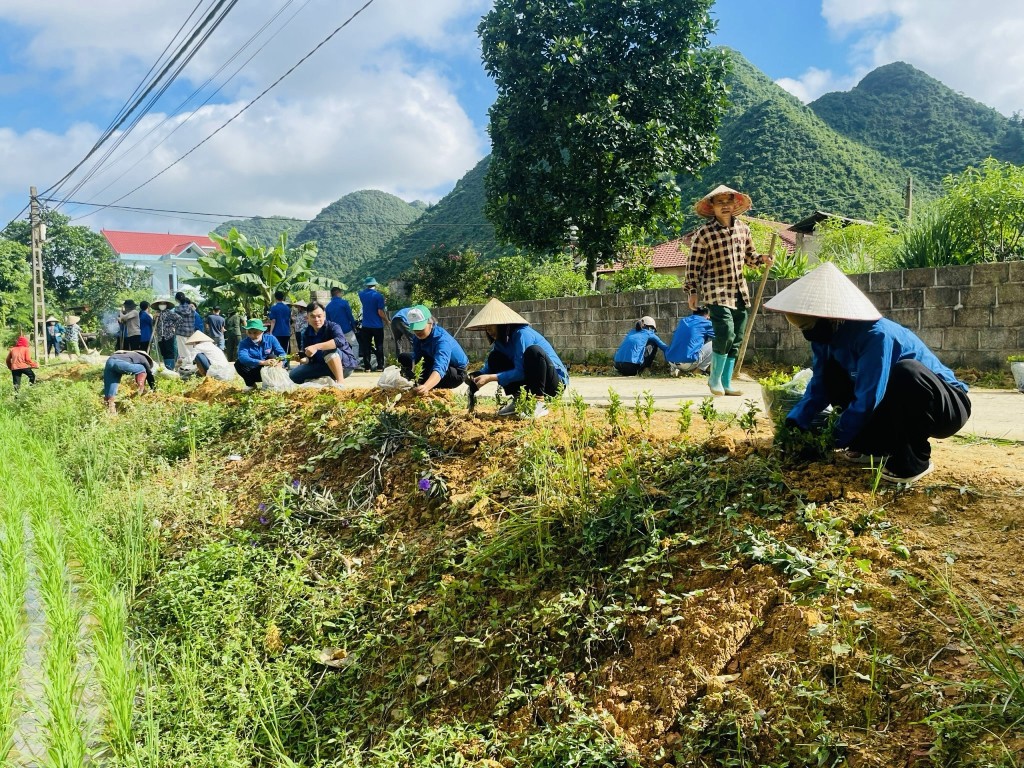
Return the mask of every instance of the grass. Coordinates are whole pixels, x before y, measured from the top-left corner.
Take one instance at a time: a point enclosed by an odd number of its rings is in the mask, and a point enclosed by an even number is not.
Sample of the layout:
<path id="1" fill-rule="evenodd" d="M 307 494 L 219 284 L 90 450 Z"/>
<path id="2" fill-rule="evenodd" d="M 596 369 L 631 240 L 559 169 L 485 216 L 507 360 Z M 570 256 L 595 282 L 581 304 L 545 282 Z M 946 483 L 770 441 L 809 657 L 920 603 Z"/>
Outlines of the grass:
<path id="1" fill-rule="evenodd" d="M 24 513 L 25 499 L 23 486 L 7 462 L 0 462 L 0 524 L 3 528 L 0 540 L 0 583 L 0 760 L 5 762 L 14 745 L 15 724 L 18 714 L 16 699 L 20 690 L 20 672 L 26 649 L 26 634 L 23 611 L 28 576 L 24 540 Z"/>

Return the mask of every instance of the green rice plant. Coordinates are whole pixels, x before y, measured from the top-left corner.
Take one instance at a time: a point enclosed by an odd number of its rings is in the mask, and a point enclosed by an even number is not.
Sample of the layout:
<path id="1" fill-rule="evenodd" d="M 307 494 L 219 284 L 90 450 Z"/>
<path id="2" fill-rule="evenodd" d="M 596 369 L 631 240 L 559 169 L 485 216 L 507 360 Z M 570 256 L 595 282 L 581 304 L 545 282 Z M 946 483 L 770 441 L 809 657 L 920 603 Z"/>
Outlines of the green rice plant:
<path id="1" fill-rule="evenodd" d="M 609 396 L 609 403 L 606 412 L 606 417 L 613 436 L 622 434 L 624 421 L 623 416 L 622 398 L 614 388 L 609 388 L 608 392 Z"/>
<path id="2" fill-rule="evenodd" d="M 747 399 L 744 403 L 744 408 L 738 418 L 738 424 L 743 429 L 747 436 L 748 440 L 752 437 L 757 427 L 757 414 L 761 412 L 760 409 L 753 400 Z"/>
<path id="3" fill-rule="evenodd" d="M 24 524 L 22 483 L 11 475 L 11 466 L 3 460 L 0 481 L 0 522 L 4 532 L 0 539 L 0 631 L 0 762 L 5 762 L 14 744 L 14 733 L 17 714 L 16 698 L 19 692 L 19 676 L 26 649 L 26 633 L 22 613 L 28 579 L 28 574 L 24 545 Z"/>
<path id="4" fill-rule="evenodd" d="M 714 403 L 714 396 L 708 396 L 703 399 L 698 410 L 708 429 L 709 437 L 713 437 L 717 427 L 719 415 Z"/>
<path id="5" fill-rule="evenodd" d="M 653 395 L 649 390 L 645 390 L 643 393 L 636 396 L 634 407 L 634 414 L 639 424 L 644 431 L 649 431 L 654 411 L 655 400 Z"/>
<path id="6" fill-rule="evenodd" d="M 695 403 L 691 400 L 686 400 L 680 404 L 677 416 L 677 423 L 680 435 L 687 435 L 692 425 L 693 415 L 692 408 Z"/>

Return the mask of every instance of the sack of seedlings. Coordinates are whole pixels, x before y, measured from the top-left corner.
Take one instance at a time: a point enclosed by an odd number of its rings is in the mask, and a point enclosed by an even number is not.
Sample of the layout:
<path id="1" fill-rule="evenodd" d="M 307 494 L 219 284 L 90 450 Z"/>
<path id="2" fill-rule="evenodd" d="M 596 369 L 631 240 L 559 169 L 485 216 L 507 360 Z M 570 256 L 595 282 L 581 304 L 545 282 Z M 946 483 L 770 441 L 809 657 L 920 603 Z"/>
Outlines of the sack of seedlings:
<path id="1" fill-rule="evenodd" d="M 288 392 L 292 391 L 296 388 L 296 384 L 290 379 L 288 371 L 278 365 L 277 367 L 265 367 L 262 372 L 262 386 L 264 390 L 283 392 Z"/>
<path id="2" fill-rule="evenodd" d="M 398 366 L 387 366 L 382 372 L 377 384 L 377 386 L 383 389 L 403 391 L 407 390 L 413 387 L 414 383 L 403 377 Z"/>
<path id="3" fill-rule="evenodd" d="M 792 377 L 782 374 L 776 374 L 759 380 L 762 394 L 766 409 L 777 426 L 783 425 L 788 413 L 802 398 L 812 375 L 812 370 L 808 368 L 797 371 Z"/>

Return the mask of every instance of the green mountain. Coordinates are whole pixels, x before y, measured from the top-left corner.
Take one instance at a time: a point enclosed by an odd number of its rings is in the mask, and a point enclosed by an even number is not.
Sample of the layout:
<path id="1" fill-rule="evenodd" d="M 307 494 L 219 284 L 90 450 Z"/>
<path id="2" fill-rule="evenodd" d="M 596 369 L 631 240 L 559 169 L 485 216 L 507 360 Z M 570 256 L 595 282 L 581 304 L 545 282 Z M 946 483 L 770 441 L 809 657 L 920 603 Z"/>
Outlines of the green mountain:
<path id="1" fill-rule="evenodd" d="M 306 226 L 307 221 L 285 217 L 271 216 L 273 217 L 256 217 L 249 219 L 227 221 L 217 227 L 213 232 L 224 237 L 233 227 L 243 234 L 252 242 L 258 242 L 262 245 L 274 245 L 282 232 L 287 232 L 290 241 Z"/>
<path id="2" fill-rule="evenodd" d="M 938 191 L 943 177 L 963 171 L 966 167 L 979 164 L 989 156 L 1024 165 L 1024 127 L 1019 118 L 1011 121 L 995 110 L 960 94 L 909 64 L 896 62 L 871 71 L 852 91 L 827 93 L 808 105 L 820 118 L 837 132 L 899 162 L 914 175 L 915 181 L 933 191 Z"/>
<path id="3" fill-rule="evenodd" d="M 452 191 L 424 213 L 422 217 L 380 251 L 379 256 L 368 263 L 367 271 L 376 275 L 378 279 L 397 277 L 409 267 L 414 259 L 430 250 L 434 245 L 443 244 L 453 247 L 469 246 L 488 257 L 502 251 L 496 241 L 493 227 L 483 214 L 485 197 L 484 178 L 490 160 L 489 156 L 482 160 L 460 180 Z"/>
<path id="4" fill-rule="evenodd" d="M 323 209 L 295 238 L 295 244 L 317 241 L 319 252 L 314 266 L 321 274 L 354 286 L 360 278 L 375 271 L 372 264 L 384 247 L 407 230 L 408 226 L 424 215 L 422 204 L 412 205 L 393 195 L 376 190 L 363 190 L 348 194 Z"/>
<path id="5" fill-rule="evenodd" d="M 836 211 L 851 217 L 899 216 L 902 209 L 902 189 L 907 174 L 897 162 L 834 131 L 811 111 L 737 53 L 732 51 L 733 68 L 729 80 L 731 106 L 720 127 L 719 160 L 704 170 L 701 179 L 686 177 L 679 179 L 684 201 L 697 200 L 713 187 L 724 183 L 752 195 L 755 216 L 793 222 L 817 210 Z"/>

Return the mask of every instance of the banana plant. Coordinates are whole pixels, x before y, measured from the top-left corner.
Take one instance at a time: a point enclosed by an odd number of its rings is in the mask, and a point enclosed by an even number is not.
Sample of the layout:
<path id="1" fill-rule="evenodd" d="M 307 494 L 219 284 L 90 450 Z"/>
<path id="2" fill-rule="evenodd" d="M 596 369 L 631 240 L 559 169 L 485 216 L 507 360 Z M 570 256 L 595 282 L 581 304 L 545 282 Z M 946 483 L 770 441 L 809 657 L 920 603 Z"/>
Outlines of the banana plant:
<path id="1" fill-rule="evenodd" d="M 328 287 L 327 281 L 314 273 L 312 264 L 317 254 L 317 243 L 309 242 L 289 248 L 287 233 L 283 232 L 274 246 L 263 246 L 249 242 L 245 235 L 232 228 L 224 237 L 211 232 L 210 237 L 218 245 L 218 251 L 198 259 L 193 278 L 189 281 L 206 295 L 221 297 L 226 303 L 242 305 L 250 317 L 257 307 L 265 311 L 273 301 L 274 293 L 279 290 L 290 295 Z"/>

